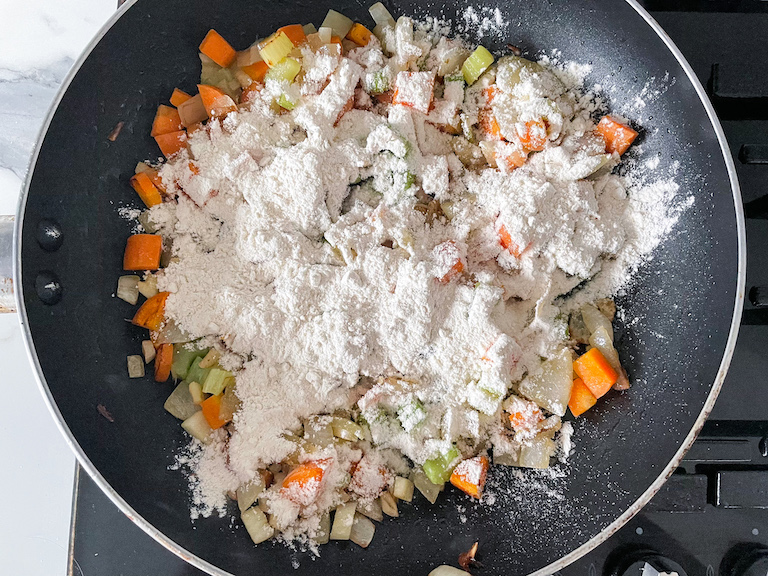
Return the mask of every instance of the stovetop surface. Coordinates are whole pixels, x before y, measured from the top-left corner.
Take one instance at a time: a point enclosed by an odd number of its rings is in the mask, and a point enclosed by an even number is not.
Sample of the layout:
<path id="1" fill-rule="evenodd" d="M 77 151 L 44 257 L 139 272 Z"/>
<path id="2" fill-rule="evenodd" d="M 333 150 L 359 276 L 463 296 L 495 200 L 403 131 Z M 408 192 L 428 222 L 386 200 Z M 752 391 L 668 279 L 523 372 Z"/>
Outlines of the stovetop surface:
<path id="1" fill-rule="evenodd" d="M 737 346 L 723 390 L 702 433 L 676 473 L 645 508 L 607 542 L 560 572 L 563 576 L 634 573 L 646 560 L 659 570 L 678 570 L 690 576 L 766 575 L 768 565 L 768 309 L 746 302 Z M 768 0 L 646 0 L 644 4 L 681 49 L 708 90 L 723 124 L 737 167 L 747 219 L 747 287 L 768 286 L 768 120 Z M 103 574 L 126 576 L 162 575 L 185 576 L 204 574 L 173 555 L 139 529 L 115 507 L 85 473 L 77 471 L 68 574 L 72 576 Z"/>

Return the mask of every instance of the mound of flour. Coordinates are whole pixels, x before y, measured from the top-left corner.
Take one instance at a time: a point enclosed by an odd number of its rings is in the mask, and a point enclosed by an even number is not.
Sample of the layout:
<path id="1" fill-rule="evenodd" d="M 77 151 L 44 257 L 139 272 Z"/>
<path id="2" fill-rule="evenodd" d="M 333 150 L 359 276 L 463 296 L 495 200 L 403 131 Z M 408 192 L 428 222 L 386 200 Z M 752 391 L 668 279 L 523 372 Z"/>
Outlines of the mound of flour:
<path id="1" fill-rule="evenodd" d="M 224 340 L 223 366 L 237 371 L 237 393 L 242 402 L 229 438 L 220 430 L 213 443 L 190 451 L 187 460 L 193 471 L 196 513 L 223 512 L 227 493 L 253 478 L 257 470 L 285 459 L 296 447 L 289 437 L 310 416 L 365 406 L 373 391 L 416 399 L 427 418 L 416 434 L 399 428 L 378 439 L 381 455 L 394 470 L 403 465 L 397 451 L 419 464 L 458 441 L 487 447 L 501 425 L 496 406 L 486 409 L 476 397 L 476 382 L 505 390 L 565 340 L 561 312 L 615 293 L 672 227 L 683 204 L 674 182 L 607 173 L 586 180 L 595 160 L 588 152 L 599 100 L 582 90 L 583 67 L 546 63 L 565 86 L 557 101 L 570 113 L 564 116 L 557 144 L 531 156 L 523 167 L 512 171 L 466 169 L 453 150 L 452 136 L 437 129 L 428 116 L 405 106 L 373 105 L 357 87 L 361 79 L 387 59 L 375 41 L 342 57 L 305 54 L 306 78 L 302 104 L 290 113 L 276 114 L 270 105 L 279 87 L 269 86 L 247 107 L 191 137 L 189 148 L 164 166 L 160 175 L 179 201 L 152 207 L 151 218 L 172 243 L 175 259 L 158 277 L 159 288 L 170 292 L 166 313 L 192 336 Z M 525 251 L 517 258 L 499 244 L 499 222 Z M 379 383 L 391 376 L 408 379 L 408 390 L 382 389 Z M 423 209 L 433 196 L 440 202 L 443 215 Z M 477 115 L 470 91 L 460 109 Z M 413 181 L 405 196 L 397 176 L 405 174 Z M 336 121 L 351 96 L 359 104 Z M 356 182 L 378 182 L 376 195 Z M 464 263 L 460 276 L 450 276 L 457 259 Z M 592 278 L 583 288 L 566 298 L 575 287 Z M 330 76 L 328 86 L 311 80 Z M 336 453 L 338 460 L 360 456 Z"/>

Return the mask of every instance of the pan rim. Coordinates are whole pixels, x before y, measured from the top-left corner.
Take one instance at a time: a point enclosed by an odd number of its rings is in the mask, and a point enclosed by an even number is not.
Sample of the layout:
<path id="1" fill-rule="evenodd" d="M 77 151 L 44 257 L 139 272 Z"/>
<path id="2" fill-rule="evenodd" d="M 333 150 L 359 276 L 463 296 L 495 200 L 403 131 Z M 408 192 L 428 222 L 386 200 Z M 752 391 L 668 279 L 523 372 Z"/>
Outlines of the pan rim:
<path id="1" fill-rule="evenodd" d="M 734 352 L 740 326 L 745 294 L 746 272 L 746 233 L 742 199 L 734 162 L 720 121 L 704 88 L 685 57 L 669 36 L 652 16 L 635 0 L 624 0 L 650 27 L 662 41 L 683 70 L 703 105 L 717 138 L 729 178 L 736 216 L 738 261 L 735 301 L 728 339 L 717 374 L 703 407 L 690 431 L 671 460 L 654 481 L 627 510 L 587 542 L 554 562 L 533 572 L 528 576 L 547 576 L 562 569 L 591 551 L 611 537 L 646 505 L 674 471 L 695 440 L 713 408 L 726 376 Z M 84 452 L 65 422 L 48 386 L 36 353 L 29 326 L 21 288 L 15 291 L 19 321 L 27 355 L 33 368 L 35 379 L 56 425 L 81 466 L 120 511 L 147 534 L 167 549 L 191 565 L 214 576 L 235 576 L 194 554 L 161 532 L 132 508 L 110 485 Z M 70 68 L 50 106 L 37 137 L 35 148 L 29 161 L 24 184 L 17 208 L 13 241 L 13 275 L 16 288 L 21 287 L 21 230 L 33 172 L 41 150 L 43 141 L 61 101 L 72 81 L 93 50 L 114 25 L 138 0 L 127 0 L 102 26 Z"/>

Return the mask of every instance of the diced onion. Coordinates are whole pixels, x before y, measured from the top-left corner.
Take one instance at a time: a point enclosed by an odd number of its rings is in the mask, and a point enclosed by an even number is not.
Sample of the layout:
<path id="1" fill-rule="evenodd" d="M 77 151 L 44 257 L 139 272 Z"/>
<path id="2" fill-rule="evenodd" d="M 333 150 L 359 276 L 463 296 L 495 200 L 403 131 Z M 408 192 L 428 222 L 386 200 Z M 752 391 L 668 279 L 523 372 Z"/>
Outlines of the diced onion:
<path id="1" fill-rule="evenodd" d="M 395 27 L 395 21 L 388 9 L 380 2 L 378 2 L 369 7 L 369 12 L 376 25 Z"/>
<path id="2" fill-rule="evenodd" d="M 396 498 L 409 502 L 412 501 L 414 489 L 414 484 L 408 479 L 400 476 L 396 476 L 394 481 L 393 494 Z"/>
<path id="3" fill-rule="evenodd" d="M 127 358 L 127 366 L 129 378 L 140 378 L 145 375 L 144 360 L 141 355 L 128 355 Z"/>
<path id="4" fill-rule="evenodd" d="M 145 281 L 138 281 L 138 290 L 144 297 L 148 299 L 154 296 L 159 293 L 157 286 L 157 278 L 153 275 L 148 275 Z"/>
<path id="5" fill-rule="evenodd" d="M 139 276 L 131 275 L 119 276 L 116 294 L 117 297 L 133 305 L 137 304 L 139 293 L 138 284 L 140 280 Z"/>
<path id="6" fill-rule="evenodd" d="M 294 49 L 294 44 L 284 32 L 277 33 L 260 44 L 260 55 L 270 68 L 286 57 Z"/>
<path id="7" fill-rule="evenodd" d="M 382 512 L 387 515 L 391 517 L 398 517 L 399 514 L 397 506 L 397 502 L 393 494 L 388 491 L 384 491 L 381 495 L 379 499 Z"/>
<path id="8" fill-rule="evenodd" d="M 320 525 L 313 539 L 316 544 L 320 545 L 329 543 L 331 526 L 330 521 L 330 513 L 326 512 L 320 519 Z"/>
<path id="9" fill-rule="evenodd" d="M 549 467 L 551 456 L 555 453 L 556 446 L 554 442 L 546 433 L 542 433 L 533 439 L 530 445 L 525 445 L 521 447 L 518 465 L 521 467 L 540 469 L 545 469 Z"/>
<path id="10" fill-rule="evenodd" d="M 416 470 L 412 473 L 412 477 L 411 479 L 414 485 L 429 502 L 433 504 L 435 503 L 439 494 L 443 489 L 443 485 L 439 485 L 433 484 L 422 470 Z"/>
<path id="11" fill-rule="evenodd" d="M 339 506 L 336 509 L 334 520 L 330 535 L 330 540 L 349 540 L 355 517 L 356 505 L 357 503 L 353 501 Z"/>
<path id="12" fill-rule="evenodd" d="M 589 339 L 590 345 L 599 350 L 613 368 L 619 373 L 621 372 L 621 366 L 618 353 L 612 342 L 612 333 L 608 332 L 605 326 L 601 325 L 593 332 Z"/>
<path id="13" fill-rule="evenodd" d="M 304 428 L 304 439 L 318 447 L 324 447 L 333 443 L 334 439 L 333 429 L 330 420 L 326 422 L 320 418 L 316 418 L 307 422 Z"/>
<path id="14" fill-rule="evenodd" d="M 199 383 L 194 381 L 189 383 L 189 391 L 193 401 L 195 404 L 200 405 L 204 401 L 205 397 L 202 390 L 202 385 Z"/>
<path id="15" fill-rule="evenodd" d="M 357 512 L 362 514 L 371 519 L 377 521 L 383 521 L 382 503 L 377 499 L 366 503 L 358 501 Z"/>
<path id="16" fill-rule="evenodd" d="M 468 572 L 452 566 L 446 565 L 441 565 L 431 571 L 428 576 L 466 576 Z"/>
<path id="17" fill-rule="evenodd" d="M 135 168 L 135 174 L 144 173 L 150 173 L 154 172 L 154 169 L 144 162 L 138 162 Z"/>
<path id="18" fill-rule="evenodd" d="M 270 526 L 264 512 L 257 508 L 253 507 L 246 510 L 241 513 L 241 518 L 254 544 L 258 544 L 267 540 L 274 535 L 274 528 Z"/>
<path id="19" fill-rule="evenodd" d="M 331 9 L 328 12 L 320 28 L 326 27 L 333 29 L 333 34 L 343 39 L 350 31 L 354 23 L 351 19 L 336 11 Z"/>
<path id="20" fill-rule="evenodd" d="M 303 30 L 306 36 L 313 34 L 317 32 L 317 29 L 312 22 L 307 24 L 303 25 Z"/>
<path id="21" fill-rule="evenodd" d="M 207 368 L 212 367 L 217 364 L 221 356 L 220 352 L 214 348 L 211 348 L 208 352 L 200 362 L 199 367 L 203 369 Z"/>
<path id="22" fill-rule="evenodd" d="M 322 44 L 326 44 L 330 43 L 333 35 L 333 30 L 329 27 L 321 26 L 318 31 L 318 36 Z"/>
<path id="23" fill-rule="evenodd" d="M 542 365 L 540 371 L 528 376 L 520 383 L 519 388 L 520 393 L 543 408 L 559 416 L 564 416 L 570 396 L 573 380 L 572 355 L 569 349 L 563 349 L 555 356 L 545 361 Z"/>
<path id="24" fill-rule="evenodd" d="M 149 363 L 155 358 L 156 354 L 156 350 L 151 340 L 142 341 L 142 352 L 144 357 L 145 363 Z"/>
<path id="25" fill-rule="evenodd" d="M 482 46 L 478 46 L 475 50 L 464 62 L 462 66 L 462 73 L 468 85 L 473 84 L 480 76 L 494 61 L 494 57 L 487 49 Z"/>
<path id="26" fill-rule="evenodd" d="M 371 520 L 356 512 L 350 531 L 349 539 L 363 548 L 365 548 L 369 545 L 373 538 L 375 530 L 375 526 Z"/>
<path id="27" fill-rule="evenodd" d="M 212 430 L 201 410 L 195 413 L 181 423 L 182 428 L 193 437 L 205 444 L 209 443 Z"/>
<path id="28" fill-rule="evenodd" d="M 334 436 L 335 436 L 344 440 L 353 441 L 364 439 L 364 435 L 361 427 L 350 420 L 339 417 L 334 417 L 331 423 Z"/>
<path id="29" fill-rule="evenodd" d="M 208 120 L 208 114 L 199 93 L 181 104 L 177 108 L 182 125 L 186 128 L 188 128 L 194 124 Z"/>
<path id="30" fill-rule="evenodd" d="M 613 330 L 611 321 L 594 306 L 590 304 L 586 304 L 581 308 L 582 317 L 586 326 L 592 335 L 594 334 L 598 328 L 602 326 L 606 331 L 610 337 L 611 344 L 613 341 Z"/>
<path id="31" fill-rule="evenodd" d="M 156 336 L 155 341 L 156 344 L 169 344 L 184 343 L 188 342 L 192 339 L 190 335 L 178 326 L 178 325 L 172 318 L 167 320 Z"/>
<path id="32" fill-rule="evenodd" d="M 250 482 L 239 487 L 236 492 L 236 497 L 239 509 L 242 513 L 253 505 L 265 489 L 265 483 L 261 474 L 257 474 L 255 478 Z"/>
<path id="33" fill-rule="evenodd" d="M 200 411 L 200 407 L 194 402 L 189 389 L 189 385 L 185 382 L 180 382 L 164 403 L 164 409 L 180 420 L 186 421 L 196 413 Z"/>

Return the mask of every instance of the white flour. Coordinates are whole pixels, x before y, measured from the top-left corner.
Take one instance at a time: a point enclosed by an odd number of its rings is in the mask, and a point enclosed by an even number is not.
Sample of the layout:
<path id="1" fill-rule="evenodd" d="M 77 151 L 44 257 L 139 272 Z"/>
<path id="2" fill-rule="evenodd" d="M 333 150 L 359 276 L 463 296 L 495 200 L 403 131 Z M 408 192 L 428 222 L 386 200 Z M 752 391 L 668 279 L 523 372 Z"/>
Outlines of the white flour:
<path id="1" fill-rule="evenodd" d="M 419 464 L 457 444 L 461 450 L 485 450 L 500 433 L 500 406 L 486 392 L 507 396 L 510 385 L 563 344 L 564 325 L 560 312 L 615 293 L 672 227 L 685 203 L 676 198 L 677 185 L 610 174 L 585 179 L 604 161 L 604 144 L 593 136 L 598 99 L 581 91 L 586 68 L 569 63 L 539 76 L 518 83 L 508 118 L 502 100 L 493 107 L 502 130 L 516 130 L 516 123 L 545 115 L 550 143 L 518 169 L 465 169 L 448 135 L 430 122 L 437 113 L 454 117 L 458 106 L 477 120 L 482 82 L 469 89 L 463 102 L 448 85 L 428 115 L 404 106 L 354 109 L 339 117 L 349 99 L 368 103 L 355 87 L 380 69 L 404 82 L 403 72 L 429 51 L 429 41 L 398 24 L 398 52 L 389 60 L 376 41 L 343 57 L 306 55 L 303 103 L 290 113 L 276 114 L 269 105 L 282 86 L 271 83 L 246 107 L 190 137 L 190 148 L 160 170 L 169 192 L 179 194 L 178 205 L 167 202 L 151 209 L 152 219 L 172 241 L 176 260 L 159 275 L 158 286 L 170 292 L 166 313 L 194 337 L 219 336 L 226 345 L 222 365 L 238 369 L 236 391 L 242 402 L 230 438 L 219 432 L 216 441 L 186 456 L 194 474 L 195 514 L 223 513 L 227 492 L 253 479 L 257 471 L 297 453 L 292 437 L 312 415 L 359 408 L 368 421 L 377 450 L 369 450 L 363 460 L 372 466 L 356 480 L 361 498 L 377 496 L 378 466 L 408 470 L 398 451 Z M 322 512 L 341 502 L 329 489 L 302 511 L 279 493 L 279 487 L 270 489 L 269 508 L 287 539 L 316 533 Z M 329 447 L 321 455 L 329 459 L 330 486 L 361 455 L 359 450 Z M 425 216 L 426 192 L 438 199 L 449 218 Z M 423 103 L 424 72 L 416 84 L 402 87 L 404 94 Z M 463 15 L 469 27 L 500 16 L 468 10 Z M 502 225 L 522 254 L 516 258 L 498 242 Z M 571 453 L 570 428 L 561 440 L 561 459 Z M 399 422 L 378 417 L 382 408 L 398 413 Z M 562 298 L 589 277 L 594 279 L 569 299 Z"/>

